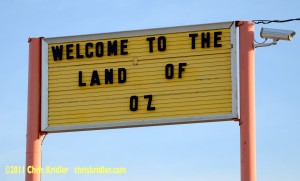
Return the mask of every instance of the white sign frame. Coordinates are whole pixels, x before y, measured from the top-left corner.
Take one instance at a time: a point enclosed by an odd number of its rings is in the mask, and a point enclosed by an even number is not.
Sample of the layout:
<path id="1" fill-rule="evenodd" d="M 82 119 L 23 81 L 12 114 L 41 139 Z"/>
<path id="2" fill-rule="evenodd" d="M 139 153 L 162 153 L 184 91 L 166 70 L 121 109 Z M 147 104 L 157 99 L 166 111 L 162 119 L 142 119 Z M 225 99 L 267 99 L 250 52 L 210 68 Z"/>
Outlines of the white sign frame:
<path id="1" fill-rule="evenodd" d="M 164 125 L 179 124 L 194 123 L 205 122 L 226 121 L 238 119 L 238 83 L 237 52 L 236 29 L 234 20 L 229 22 L 183 26 L 163 28 L 140 30 L 119 32 L 95 34 L 74 36 L 47 38 L 42 38 L 42 86 L 41 99 L 42 103 L 41 118 L 41 131 L 46 132 L 57 132 L 80 131 L 90 130 L 107 129 L 121 128 L 134 127 L 151 126 Z M 232 87 L 232 113 L 228 114 L 209 116 L 203 116 L 187 117 L 163 119 L 145 120 L 132 121 L 109 123 L 88 124 L 84 125 L 64 126 L 49 126 L 48 123 L 48 44 L 53 43 L 59 43 L 75 41 L 95 40 L 99 39 L 116 38 L 136 36 L 141 36 L 153 34 L 160 34 L 180 32 L 195 31 L 219 29 L 223 28 L 231 28 L 231 65 Z"/>

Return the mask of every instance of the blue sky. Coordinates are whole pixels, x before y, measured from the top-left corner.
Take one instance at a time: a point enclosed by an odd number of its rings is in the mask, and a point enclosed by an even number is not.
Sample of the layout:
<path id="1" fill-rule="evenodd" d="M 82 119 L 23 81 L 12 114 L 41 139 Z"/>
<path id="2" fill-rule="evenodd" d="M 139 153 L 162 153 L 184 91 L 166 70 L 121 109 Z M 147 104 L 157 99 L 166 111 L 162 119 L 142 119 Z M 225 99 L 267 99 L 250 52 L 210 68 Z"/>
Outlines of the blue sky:
<path id="1" fill-rule="evenodd" d="M 299 18 L 300 1 L 292 0 L 282 1 L 278 0 L 220 1 L 185 0 L 145 1 L 132 0 L 122 1 L 80 0 L 76 1 L 66 0 L 62 1 L 28 0 L 21 1 L 13 0 L 0 0 L 1 43 L 0 80 L 1 84 L 0 95 L 0 179 L 5 181 L 24 180 L 24 175 L 6 175 L 4 171 L 5 166 L 12 165 L 24 166 L 25 162 L 27 103 L 28 59 L 28 37 L 51 37 L 120 31 L 218 22 L 237 20 L 272 19 L 280 19 Z M 42 175 L 44 181 L 61 180 L 112 180 L 175 180 L 236 181 L 240 179 L 239 127 L 237 122 L 224 122 L 137 128 L 50 134 L 46 137 L 43 144 L 43 166 L 49 166 L 61 165 L 67 167 L 86 166 L 127 167 L 127 175 Z M 300 131 L 299 115 L 300 105 L 300 87 L 299 83 L 300 55 L 300 21 L 294 22 L 263 25 L 256 25 L 255 32 L 256 38 L 259 42 L 259 31 L 261 27 L 272 28 L 291 29 L 298 32 L 291 43 L 282 41 L 275 46 L 256 49 L 256 88 L 257 154 L 257 180 L 286 181 L 300 181 Z"/>

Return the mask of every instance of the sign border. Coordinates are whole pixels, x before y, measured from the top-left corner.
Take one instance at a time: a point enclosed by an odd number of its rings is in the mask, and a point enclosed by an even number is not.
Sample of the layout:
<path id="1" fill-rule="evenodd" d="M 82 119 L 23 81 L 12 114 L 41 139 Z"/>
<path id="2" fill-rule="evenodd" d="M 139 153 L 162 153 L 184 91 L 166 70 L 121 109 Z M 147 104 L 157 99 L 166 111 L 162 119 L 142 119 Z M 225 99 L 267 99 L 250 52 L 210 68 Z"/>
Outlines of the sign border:
<path id="1" fill-rule="evenodd" d="M 155 126 L 162 125 L 181 124 L 194 123 L 207 122 L 226 121 L 238 119 L 238 93 L 237 86 L 238 82 L 237 55 L 237 51 L 236 30 L 235 21 L 226 22 L 205 24 L 161 28 L 140 30 L 126 31 L 85 35 L 45 38 L 42 39 L 42 71 L 41 108 L 41 131 L 46 132 L 61 132 L 80 131 L 93 130 L 106 129 L 125 128 L 134 127 Z M 157 34 L 176 33 L 191 31 L 211 30 L 216 29 L 221 29 L 223 28 L 230 28 L 231 38 L 231 65 L 232 87 L 232 114 L 228 114 L 208 116 L 200 116 L 176 118 L 155 119 L 149 120 L 127 121 L 108 123 L 87 124 L 83 125 L 61 126 L 49 126 L 48 123 L 48 44 L 53 43 L 59 43 L 75 41 L 81 41 L 102 39 L 117 38 L 137 36 L 153 35 Z"/>

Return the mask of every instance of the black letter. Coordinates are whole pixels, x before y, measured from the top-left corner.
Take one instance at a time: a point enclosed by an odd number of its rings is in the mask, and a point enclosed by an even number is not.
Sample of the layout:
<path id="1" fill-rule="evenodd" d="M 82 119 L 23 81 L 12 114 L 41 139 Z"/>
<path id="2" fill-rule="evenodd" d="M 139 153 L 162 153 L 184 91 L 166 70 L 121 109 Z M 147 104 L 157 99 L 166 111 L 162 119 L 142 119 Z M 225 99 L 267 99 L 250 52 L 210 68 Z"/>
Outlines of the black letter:
<path id="1" fill-rule="evenodd" d="M 126 48 L 127 48 L 127 44 L 125 44 L 129 41 L 126 39 L 125 40 L 121 40 L 121 55 L 127 55 L 128 53 L 129 52 L 123 50 Z"/>
<path id="2" fill-rule="evenodd" d="M 179 73 L 179 78 L 182 78 L 182 73 L 185 69 L 182 67 L 188 65 L 185 63 L 179 63 L 179 71 L 178 69 Z"/>
<path id="3" fill-rule="evenodd" d="M 126 81 L 126 69 L 124 68 L 118 68 L 118 83 L 125 83 Z M 122 75 L 123 73 L 123 77 Z"/>
<path id="4" fill-rule="evenodd" d="M 102 42 L 97 42 L 96 45 L 96 56 L 98 57 L 102 57 L 104 54 L 104 46 Z"/>
<path id="5" fill-rule="evenodd" d="M 210 32 L 207 32 L 206 35 L 206 39 L 205 37 L 205 33 L 202 33 L 201 37 L 202 45 L 202 46 L 200 47 L 205 48 L 205 44 L 206 42 L 206 47 L 209 48 L 210 46 Z"/>
<path id="6" fill-rule="evenodd" d="M 108 56 L 111 56 L 111 54 L 116 55 L 117 55 L 117 40 L 114 40 L 113 43 L 110 41 L 108 41 Z"/>
<path id="7" fill-rule="evenodd" d="M 149 41 L 149 52 L 153 52 L 153 40 L 155 40 L 155 37 L 150 37 L 145 40 Z"/>
<path id="8" fill-rule="evenodd" d="M 105 69 L 105 84 L 108 84 L 109 81 L 111 85 L 113 82 L 113 69 L 107 70 L 109 69 Z"/>
<path id="9" fill-rule="evenodd" d="M 144 99 L 148 99 L 147 109 L 148 111 L 151 110 L 155 110 L 155 107 L 151 107 L 152 99 L 152 95 L 146 95 L 145 94 Z"/>
<path id="10" fill-rule="evenodd" d="M 73 44 L 67 44 L 66 47 L 66 58 L 69 59 L 73 59 L 74 57 L 69 54 L 71 53 L 74 51 L 72 50 Z"/>
<path id="11" fill-rule="evenodd" d="M 130 99 L 130 110 L 132 111 L 136 111 L 138 108 L 138 97 L 136 96 L 131 96 Z M 134 101 L 134 106 L 133 104 Z"/>
<path id="12" fill-rule="evenodd" d="M 89 52 L 89 47 L 93 48 L 91 47 L 93 47 L 93 43 L 86 43 L 85 48 L 85 56 L 88 58 L 93 57 L 93 52 Z"/>
<path id="13" fill-rule="evenodd" d="M 80 54 L 80 44 L 76 44 L 76 58 L 83 58 L 84 56 Z"/>
<path id="14" fill-rule="evenodd" d="M 192 38 L 191 44 L 191 48 L 194 49 L 195 49 L 195 41 L 197 36 L 198 38 L 198 34 L 196 33 L 192 34 L 188 34 L 190 35 L 188 36 Z"/>
<path id="15" fill-rule="evenodd" d="M 172 79 L 174 75 L 174 68 L 173 64 L 167 64 L 165 67 L 165 78 L 168 79 Z M 169 71 L 170 69 L 170 73 L 169 75 Z"/>
<path id="16" fill-rule="evenodd" d="M 218 44 L 218 41 L 221 40 L 221 39 L 222 38 L 217 35 L 222 35 L 222 32 L 214 32 L 214 47 L 222 47 L 222 44 Z"/>
<path id="17" fill-rule="evenodd" d="M 61 46 L 55 46 L 57 47 L 52 46 L 52 50 L 54 61 L 57 61 L 57 59 L 62 60 L 63 50 L 63 45 L 59 45 Z"/>
<path id="18" fill-rule="evenodd" d="M 161 51 L 165 51 L 166 49 L 166 37 L 164 36 L 160 36 L 158 39 L 158 50 Z"/>
<path id="19" fill-rule="evenodd" d="M 79 71 L 79 77 L 78 82 L 79 80 L 79 86 L 81 87 L 82 86 L 86 86 L 86 83 L 83 83 L 82 80 L 82 71 Z"/>
<path id="20" fill-rule="evenodd" d="M 92 77 L 91 79 L 90 86 L 92 86 L 96 83 L 98 85 L 100 85 L 100 82 L 97 70 L 93 70 Z"/>

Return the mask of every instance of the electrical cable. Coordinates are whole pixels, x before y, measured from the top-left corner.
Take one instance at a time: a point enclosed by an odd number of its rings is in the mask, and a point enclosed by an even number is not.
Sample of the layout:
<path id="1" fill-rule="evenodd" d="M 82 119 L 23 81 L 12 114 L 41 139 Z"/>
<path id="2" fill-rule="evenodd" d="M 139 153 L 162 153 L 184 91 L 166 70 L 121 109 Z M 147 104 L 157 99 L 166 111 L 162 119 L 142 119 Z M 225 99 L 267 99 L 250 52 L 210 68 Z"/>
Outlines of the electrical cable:
<path id="1" fill-rule="evenodd" d="M 262 44 L 266 42 L 267 40 L 267 39 L 266 37 L 264 41 L 260 43 L 255 40 L 255 39 L 254 37 L 254 42 L 258 44 Z"/>
<path id="2" fill-rule="evenodd" d="M 263 24 L 278 23 L 282 23 L 294 21 L 300 21 L 300 18 L 293 18 L 295 19 L 280 20 L 254 20 L 252 21 L 256 24 Z"/>
<path id="3" fill-rule="evenodd" d="M 47 134 L 46 132 L 41 142 L 42 145 L 43 143 L 43 142 L 47 135 Z"/>

